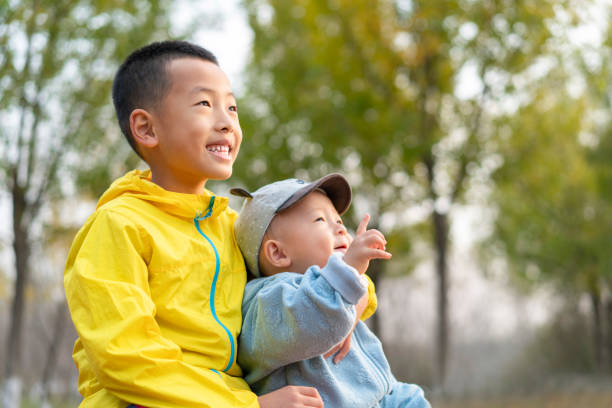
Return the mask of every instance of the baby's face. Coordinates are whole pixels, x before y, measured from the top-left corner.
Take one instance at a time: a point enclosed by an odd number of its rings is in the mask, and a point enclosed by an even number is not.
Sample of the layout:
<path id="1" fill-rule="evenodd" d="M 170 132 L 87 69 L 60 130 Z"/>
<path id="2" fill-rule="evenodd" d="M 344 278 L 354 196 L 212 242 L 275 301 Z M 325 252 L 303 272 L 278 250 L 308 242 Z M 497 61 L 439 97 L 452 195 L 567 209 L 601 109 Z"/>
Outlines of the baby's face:
<path id="1" fill-rule="evenodd" d="M 340 252 L 345 253 L 351 241 L 339 215 L 332 203 L 326 195 L 318 191 L 313 191 L 292 207 L 277 215 L 270 226 L 270 231 L 276 240 L 280 241 L 291 260 L 290 272 L 304 273 L 309 266 L 316 265 L 322 267 L 326 265 L 330 256 L 334 252 Z"/>

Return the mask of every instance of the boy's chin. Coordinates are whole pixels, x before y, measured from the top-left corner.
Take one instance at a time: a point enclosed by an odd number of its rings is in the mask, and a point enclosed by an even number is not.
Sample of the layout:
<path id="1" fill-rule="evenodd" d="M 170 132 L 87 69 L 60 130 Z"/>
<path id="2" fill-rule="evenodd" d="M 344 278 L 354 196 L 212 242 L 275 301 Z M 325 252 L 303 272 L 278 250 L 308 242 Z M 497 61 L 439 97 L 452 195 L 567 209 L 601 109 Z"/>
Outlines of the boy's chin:
<path id="1" fill-rule="evenodd" d="M 211 180 L 221 181 L 229 179 L 233 173 L 231 169 L 229 171 L 225 172 L 219 172 L 219 173 L 209 177 L 208 179 Z"/>

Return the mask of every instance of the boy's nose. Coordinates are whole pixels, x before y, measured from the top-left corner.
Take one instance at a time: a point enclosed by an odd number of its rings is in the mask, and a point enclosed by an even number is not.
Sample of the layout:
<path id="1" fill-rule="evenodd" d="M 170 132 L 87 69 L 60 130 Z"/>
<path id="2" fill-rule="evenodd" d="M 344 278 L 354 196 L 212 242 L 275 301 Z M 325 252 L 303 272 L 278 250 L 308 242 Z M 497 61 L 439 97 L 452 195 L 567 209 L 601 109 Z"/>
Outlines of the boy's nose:
<path id="1" fill-rule="evenodd" d="M 337 232 L 341 235 L 346 235 L 347 233 L 346 227 L 342 224 L 336 224 L 339 228 L 338 227 Z"/>
<path id="2" fill-rule="evenodd" d="M 223 133 L 228 133 L 232 131 L 233 129 L 232 121 L 228 114 L 224 112 L 217 114 L 216 126 L 215 126 L 217 131 L 219 131 Z"/>
<path id="3" fill-rule="evenodd" d="M 227 133 L 231 132 L 233 128 L 230 122 L 226 122 L 222 123 L 219 123 L 217 127 L 218 132 Z"/>

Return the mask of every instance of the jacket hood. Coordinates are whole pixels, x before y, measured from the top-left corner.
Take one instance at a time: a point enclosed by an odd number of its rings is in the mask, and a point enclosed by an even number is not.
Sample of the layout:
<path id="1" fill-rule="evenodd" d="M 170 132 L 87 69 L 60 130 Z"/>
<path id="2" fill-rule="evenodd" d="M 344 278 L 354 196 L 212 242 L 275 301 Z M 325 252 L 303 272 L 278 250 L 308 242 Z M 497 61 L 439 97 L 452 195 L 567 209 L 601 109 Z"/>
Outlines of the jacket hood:
<path id="1" fill-rule="evenodd" d="M 191 194 L 179 193 L 166 190 L 151 181 L 151 171 L 133 170 L 113 182 L 110 187 L 106 190 L 98 201 L 97 208 L 98 209 L 110 203 L 120 197 L 131 197 L 146 201 L 168 213 L 178 216 L 191 219 L 204 213 L 207 209 L 210 202 L 213 197 L 215 198 L 213 209 L 211 216 L 215 216 L 227 208 L 229 200 L 225 197 L 214 197 L 213 193 L 206 189 L 200 194 Z"/>

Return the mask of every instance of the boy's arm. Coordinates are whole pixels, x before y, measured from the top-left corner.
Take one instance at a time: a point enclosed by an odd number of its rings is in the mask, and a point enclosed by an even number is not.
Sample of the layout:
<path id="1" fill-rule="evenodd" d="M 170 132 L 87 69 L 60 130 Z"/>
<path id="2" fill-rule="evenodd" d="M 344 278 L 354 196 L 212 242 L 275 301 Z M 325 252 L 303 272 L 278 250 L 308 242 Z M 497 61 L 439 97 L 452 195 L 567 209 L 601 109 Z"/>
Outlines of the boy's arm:
<path id="1" fill-rule="evenodd" d="M 324 268 L 310 267 L 304 275 L 288 273 L 253 281 L 247 285 L 243 302 L 243 324 L 238 355 L 240 365 L 249 372 L 246 378 L 248 382 L 256 381 L 275 369 L 288 364 L 321 355 L 345 338 L 352 328 L 355 320 L 355 310 L 354 306 L 367 291 L 367 285 L 362 282 L 354 269 L 344 263 L 339 255 L 333 254 Z"/>
<path id="2" fill-rule="evenodd" d="M 102 211 L 76 238 L 67 261 L 65 280 L 66 296 L 73 320 L 89 362 L 101 386 L 121 399 L 141 406 L 188 407 L 258 407 L 256 395 L 248 390 L 231 388 L 216 372 L 183 362 L 181 347 L 163 336 L 155 319 L 155 305 L 150 297 L 147 266 L 143 258 L 150 254 L 150 249 L 140 230 L 122 216 Z"/>
<path id="3" fill-rule="evenodd" d="M 377 301 L 377 296 L 375 290 L 375 286 L 373 282 L 368 275 L 363 274 L 367 278 L 368 286 L 368 291 L 367 289 L 368 297 L 368 303 L 366 307 L 361 316 L 361 321 L 365 321 L 374 314 L 377 309 L 378 304 Z"/>

